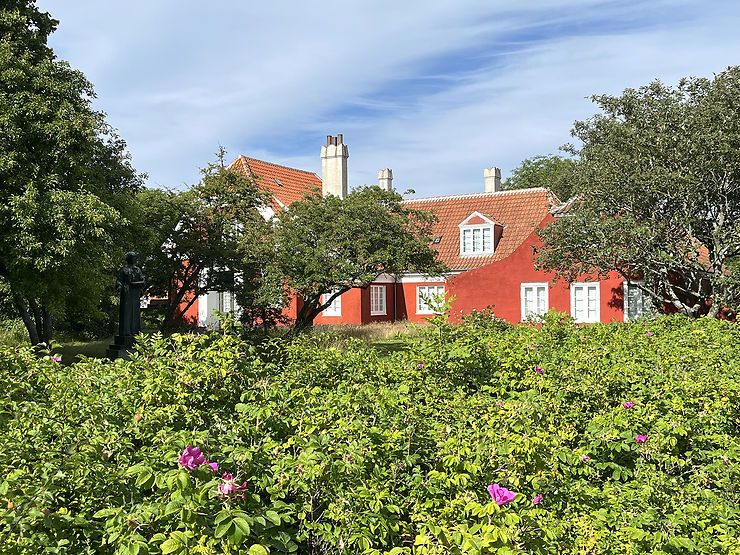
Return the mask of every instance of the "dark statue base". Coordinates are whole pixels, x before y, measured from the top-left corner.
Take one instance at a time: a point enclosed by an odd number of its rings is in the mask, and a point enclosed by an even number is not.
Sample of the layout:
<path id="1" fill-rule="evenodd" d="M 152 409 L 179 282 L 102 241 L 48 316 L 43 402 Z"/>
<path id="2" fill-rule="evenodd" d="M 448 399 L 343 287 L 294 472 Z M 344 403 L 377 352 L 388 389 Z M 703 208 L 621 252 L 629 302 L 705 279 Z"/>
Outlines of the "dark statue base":
<path id="1" fill-rule="evenodd" d="M 130 360 L 130 354 L 136 339 L 132 336 L 124 336 L 116 335 L 114 338 L 114 343 L 110 345 L 106 352 L 107 357 L 112 360 L 119 358 L 126 360 Z"/>

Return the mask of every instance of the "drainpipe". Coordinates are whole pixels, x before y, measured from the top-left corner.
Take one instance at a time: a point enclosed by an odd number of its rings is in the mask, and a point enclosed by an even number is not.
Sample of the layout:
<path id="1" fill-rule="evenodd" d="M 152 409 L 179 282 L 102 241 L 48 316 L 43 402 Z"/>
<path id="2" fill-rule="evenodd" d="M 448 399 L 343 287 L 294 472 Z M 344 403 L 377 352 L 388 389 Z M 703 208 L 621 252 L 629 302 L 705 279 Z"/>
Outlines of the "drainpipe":
<path id="1" fill-rule="evenodd" d="M 393 277 L 394 279 L 393 283 L 394 287 L 393 286 L 394 298 L 393 319 L 394 324 L 397 320 L 397 277 L 394 273 Z"/>

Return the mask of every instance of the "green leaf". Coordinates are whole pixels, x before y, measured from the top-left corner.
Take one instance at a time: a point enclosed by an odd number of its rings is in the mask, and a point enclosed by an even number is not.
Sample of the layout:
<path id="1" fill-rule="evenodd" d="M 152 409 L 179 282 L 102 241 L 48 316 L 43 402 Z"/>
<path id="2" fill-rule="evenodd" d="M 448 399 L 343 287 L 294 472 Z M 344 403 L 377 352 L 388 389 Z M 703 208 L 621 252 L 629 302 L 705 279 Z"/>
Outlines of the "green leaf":
<path id="1" fill-rule="evenodd" d="M 274 511 L 270 510 L 269 510 L 265 512 L 264 516 L 275 525 L 278 526 L 280 525 L 281 519 L 278 513 Z"/>
<path id="2" fill-rule="evenodd" d="M 269 555 L 269 552 L 267 548 L 260 544 L 254 544 L 249 548 L 248 553 L 248 555 Z"/>
<path id="3" fill-rule="evenodd" d="M 163 542 L 160 547 L 163 554 L 166 555 L 172 553 L 178 553 L 182 551 L 184 547 L 178 540 L 173 538 L 170 538 Z"/>
<path id="4" fill-rule="evenodd" d="M 228 533 L 231 528 L 233 524 L 233 519 L 228 519 L 218 524 L 215 530 L 215 537 L 218 538 L 224 537 Z"/>
<path id="5" fill-rule="evenodd" d="M 111 516 L 112 516 L 118 513 L 120 509 L 107 508 L 97 511 L 93 516 L 93 518 L 105 518 Z"/>

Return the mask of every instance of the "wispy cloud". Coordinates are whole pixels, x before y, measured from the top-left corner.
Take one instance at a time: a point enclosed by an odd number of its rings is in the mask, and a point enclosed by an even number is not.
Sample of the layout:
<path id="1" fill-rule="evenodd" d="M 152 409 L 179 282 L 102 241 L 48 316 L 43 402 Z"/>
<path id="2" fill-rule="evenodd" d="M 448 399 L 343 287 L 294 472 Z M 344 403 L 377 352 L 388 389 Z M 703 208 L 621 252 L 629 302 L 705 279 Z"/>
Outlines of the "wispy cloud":
<path id="1" fill-rule="evenodd" d="M 41 0 L 38 4 L 62 21 L 51 43 L 60 56 L 85 72 L 99 93 L 98 105 L 128 143 L 137 168 L 150 174 L 150 184 L 176 186 L 197 181 L 199 168 L 211 160 L 219 142 L 230 151 L 320 172 L 319 149 L 326 134 L 344 133 L 350 148 L 350 182 L 354 185 L 377 182 L 377 168 L 392 167 L 398 188 L 412 187 L 423 195 L 481 190 L 483 166 L 500 165 L 506 174 L 525 157 L 554 151 L 568 139 L 572 121 L 589 117 L 595 109 L 585 97 L 595 93 L 614 93 L 660 78 L 671 83 L 686 75 L 709 75 L 739 61 L 740 41 L 734 27 L 740 8 L 720 2 L 659 1 L 655 2 L 536 1 L 515 7 L 491 2 L 433 2 L 315 3 L 301 2 L 261 3 L 223 2 L 216 4 L 136 0 L 125 3 L 85 0 L 64 4 Z"/>

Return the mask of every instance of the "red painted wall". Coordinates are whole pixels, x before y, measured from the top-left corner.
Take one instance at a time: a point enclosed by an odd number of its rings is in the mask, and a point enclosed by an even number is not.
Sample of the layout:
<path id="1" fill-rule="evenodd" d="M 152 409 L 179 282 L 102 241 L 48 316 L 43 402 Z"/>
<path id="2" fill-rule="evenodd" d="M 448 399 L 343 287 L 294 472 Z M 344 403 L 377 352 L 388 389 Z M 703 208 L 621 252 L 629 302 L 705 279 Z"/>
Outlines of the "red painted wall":
<path id="1" fill-rule="evenodd" d="M 504 259 L 455 276 L 448 282 L 448 295 L 456 297 L 452 305 L 452 313 L 456 314 L 485 309 L 488 305 L 494 305 L 494 315 L 511 322 L 521 321 L 521 282 L 548 282 L 552 285 L 555 274 L 535 270 L 532 247 L 542 243 L 534 232 L 517 250 Z M 604 280 L 600 280 L 600 320 L 605 323 L 614 320 L 623 320 L 622 278 L 615 273 Z M 561 280 L 549 288 L 548 308 L 570 313 L 570 285 Z M 598 281 L 588 276 L 580 276 L 576 281 Z"/>

